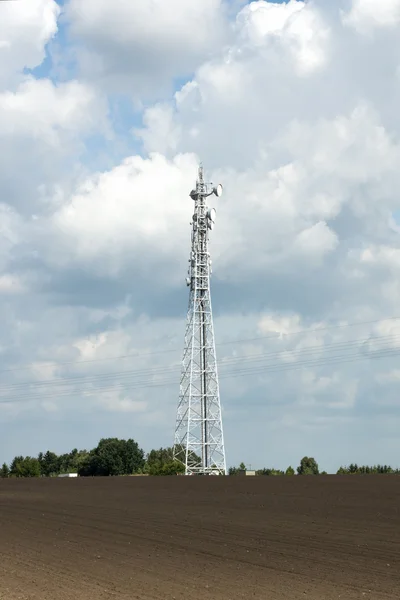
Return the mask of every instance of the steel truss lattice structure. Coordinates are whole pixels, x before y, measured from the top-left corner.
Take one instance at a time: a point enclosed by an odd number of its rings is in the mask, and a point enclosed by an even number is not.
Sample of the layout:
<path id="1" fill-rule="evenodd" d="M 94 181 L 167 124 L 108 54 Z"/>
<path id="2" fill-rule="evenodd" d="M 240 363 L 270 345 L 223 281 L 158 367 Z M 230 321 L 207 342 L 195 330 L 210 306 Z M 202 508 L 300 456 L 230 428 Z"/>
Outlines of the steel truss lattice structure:
<path id="1" fill-rule="evenodd" d="M 184 463 L 186 475 L 226 475 L 226 463 L 214 334 L 210 286 L 211 262 L 208 247 L 209 233 L 213 228 L 215 220 L 215 209 L 208 209 L 205 199 L 213 194 L 220 196 L 222 192 L 222 185 L 210 189 L 204 181 L 203 168 L 200 166 L 196 189 L 191 192 L 190 197 L 194 200 L 195 206 L 192 222 L 191 252 L 186 282 L 190 290 L 185 336 L 179 399 L 174 442 L 174 458 Z"/>

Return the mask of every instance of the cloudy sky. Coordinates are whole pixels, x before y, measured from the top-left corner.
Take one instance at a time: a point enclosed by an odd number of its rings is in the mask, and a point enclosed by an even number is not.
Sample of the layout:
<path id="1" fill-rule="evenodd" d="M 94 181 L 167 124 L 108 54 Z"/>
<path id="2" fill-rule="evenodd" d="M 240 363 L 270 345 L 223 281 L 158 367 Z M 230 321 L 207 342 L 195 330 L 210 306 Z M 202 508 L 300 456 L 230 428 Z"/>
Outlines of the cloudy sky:
<path id="1" fill-rule="evenodd" d="M 187 299 L 186 277 L 192 204 L 188 194 L 195 182 L 198 161 L 203 160 L 208 180 L 224 183 L 224 196 L 214 201 L 218 219 L 210 241 L 213 261 L 212 291 L 228 465 L 243 461 L 252 467 L 297 465 L 303 455 L 313 455 L 328 472 L 350 462 L 400 464 L 400 115 L 400 0 L 320 0 L 279 2 L 232 0 L 80 0 L 23 0 L 0 3 L 0 463 L 17 455 L 94 446 L 101 436 L 134 437 L 146 450 L 173 442 Z"/>

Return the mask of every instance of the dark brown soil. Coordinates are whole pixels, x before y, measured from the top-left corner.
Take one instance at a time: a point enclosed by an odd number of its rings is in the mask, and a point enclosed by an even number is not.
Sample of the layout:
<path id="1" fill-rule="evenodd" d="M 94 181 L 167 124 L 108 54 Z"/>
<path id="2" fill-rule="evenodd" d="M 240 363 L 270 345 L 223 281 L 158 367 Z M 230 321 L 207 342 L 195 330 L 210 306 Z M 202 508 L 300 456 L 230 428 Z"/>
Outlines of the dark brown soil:
<path id="1" fill-rule="evenodd" d="M 400 477 L 392 476 L 344 477 L 219 477 L 113 478 L 34 480 L 0 480 L 0 600 L 103 600 L 108 599 L 135 600 L 267 600 L 395 599 L 400 599 Z"/>

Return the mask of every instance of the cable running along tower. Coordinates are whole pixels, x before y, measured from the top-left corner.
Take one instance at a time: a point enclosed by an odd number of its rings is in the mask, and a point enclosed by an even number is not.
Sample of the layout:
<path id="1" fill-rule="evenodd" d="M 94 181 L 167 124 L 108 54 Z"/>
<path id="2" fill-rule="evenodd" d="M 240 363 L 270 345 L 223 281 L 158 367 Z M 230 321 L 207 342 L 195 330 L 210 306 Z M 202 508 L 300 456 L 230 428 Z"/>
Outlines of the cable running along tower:
<path id="1" fill-rule="evenodd" d="M 216 212 L 214 208 L 208 209 L 205 199 L 212 195 L 220 197 L 222 193 L 222 185 L 212 187 L 204 182 L 203 167 L 200 166 L 196 188 L 190 194 L 195 206 L 192 221 L 191 251 L 186 282 L 190 289 L 181 376 L 174 445 L 174 458 L 185 464 L 185 475 L 195 475 L 226 474 L 226 464 L 214 334 L 210 288 L 211 261 L 208 246 L 209 233 L 214 227 Z"/>

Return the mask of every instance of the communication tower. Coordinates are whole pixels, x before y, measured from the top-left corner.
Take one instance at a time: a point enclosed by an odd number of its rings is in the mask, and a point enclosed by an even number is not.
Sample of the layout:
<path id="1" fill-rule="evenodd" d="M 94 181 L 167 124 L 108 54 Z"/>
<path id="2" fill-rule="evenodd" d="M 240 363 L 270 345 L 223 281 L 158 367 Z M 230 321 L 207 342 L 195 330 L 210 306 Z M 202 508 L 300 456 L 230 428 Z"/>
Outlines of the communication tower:
<path id="1" fill-rule="evenodd" d="M 222 185 L 213 186 L 204 182 L 203 167 L 200 165 L 196 187 L 190 194 L 194 204 L 194 213 L 192 218 L 191 251 L 186 285 L 190 288 L 180 386 L 180 393 L 177 414 L 174 444 L 174 458 L 184 463 L 186 475 L 197 475 L 226 474 L 226 464 L 218 377 L 210 289 L 211 260 L 208 248 L 209 234 L 213 229 L 215 223 L 216 211 L 206 205 L 206 199 L 212 195 L 220 197 L 222 193 Z"/>

